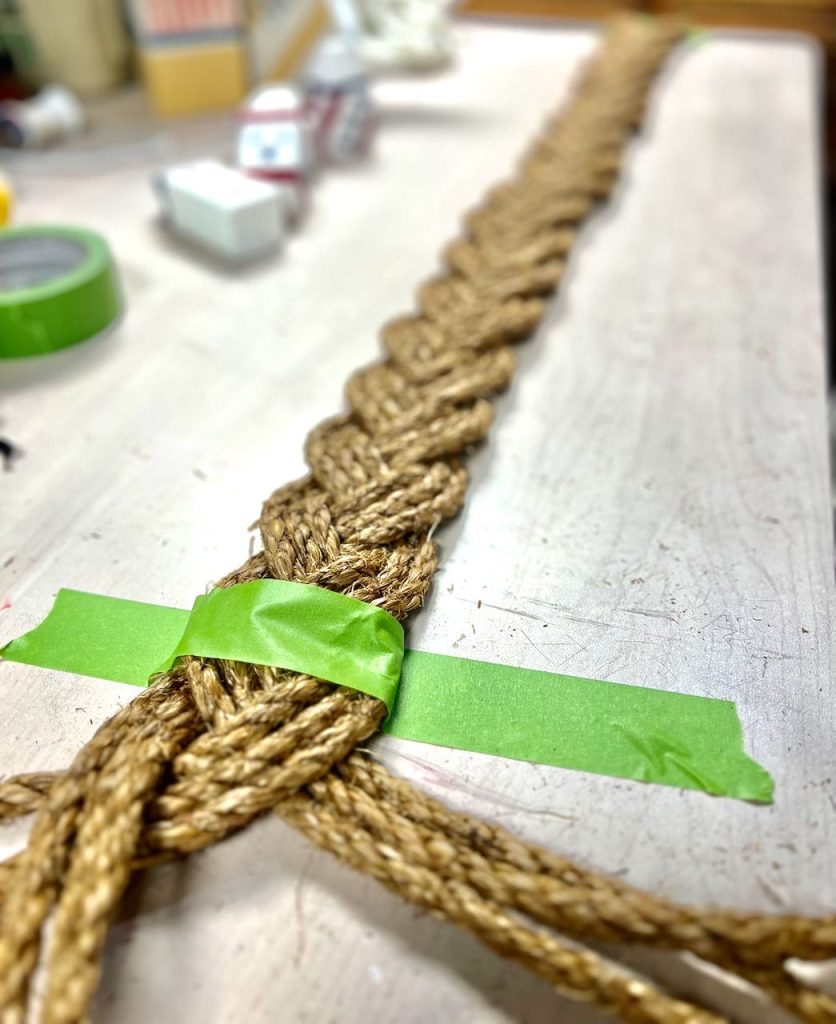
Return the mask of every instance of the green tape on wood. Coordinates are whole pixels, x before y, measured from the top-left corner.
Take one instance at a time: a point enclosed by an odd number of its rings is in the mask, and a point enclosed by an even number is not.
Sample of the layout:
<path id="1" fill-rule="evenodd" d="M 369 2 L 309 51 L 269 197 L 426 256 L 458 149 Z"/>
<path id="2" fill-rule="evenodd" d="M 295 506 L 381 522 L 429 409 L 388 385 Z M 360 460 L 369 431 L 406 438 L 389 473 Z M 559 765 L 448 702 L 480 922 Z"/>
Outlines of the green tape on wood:
<path id="1" fill-rule="evenodd" d="M 106 597 L 68 589 L 60 589 L 47 617 L 31 631 L 7 644 L 0 652 L 4 659 L 46 668 L 52 668 L 112 681 L 144 686 L 166 661 L 181 640 L 190 616 L 187 610 Z"/>
<path id="2" fill-rule="evenodd" d="M 770 774 L 744 752 L 742 730 L 734 702 L 408 650 L 394 713 L 382 728 L 394 736 L 556 766 L 691 789 L 758 802 L 771 802 L 774 788 Z"/>
<path id="3" fill-rule="evenodd" d="M 758 802 L 771 802 L 774 787 L 768 772 L 745 754 L 740 723 L 733 702 L 405 650 L 402 627 L 390 614 L 358 600 L 304 584 L 263 579 L 211 592 L 197 599 L 191 612 L 62 589 L 44 623 L 0 651 L 7 660 L 140 685 L 184 654 L 272 665 L 302 672 L 365 692 L 383 700 L 391 712 L 382 729 L 391 736 L 493 755 L 696 790 Z"/>

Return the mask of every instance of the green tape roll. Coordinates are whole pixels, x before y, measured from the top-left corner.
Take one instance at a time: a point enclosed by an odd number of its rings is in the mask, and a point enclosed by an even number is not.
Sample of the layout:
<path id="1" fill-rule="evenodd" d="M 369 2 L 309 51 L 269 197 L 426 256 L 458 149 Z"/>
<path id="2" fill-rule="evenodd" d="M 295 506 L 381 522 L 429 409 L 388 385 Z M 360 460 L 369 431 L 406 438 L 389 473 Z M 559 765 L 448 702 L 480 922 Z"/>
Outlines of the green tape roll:
<path id="1" fill-rule="evenodd" d="M 88 230 L 64 227 L 43 227 L 0 229 L 0 359 L 43 355 L 85 340 L 99 333 L 114 322 L 121 309 L 118 281 L 109 249 L 102 237 Z"/>

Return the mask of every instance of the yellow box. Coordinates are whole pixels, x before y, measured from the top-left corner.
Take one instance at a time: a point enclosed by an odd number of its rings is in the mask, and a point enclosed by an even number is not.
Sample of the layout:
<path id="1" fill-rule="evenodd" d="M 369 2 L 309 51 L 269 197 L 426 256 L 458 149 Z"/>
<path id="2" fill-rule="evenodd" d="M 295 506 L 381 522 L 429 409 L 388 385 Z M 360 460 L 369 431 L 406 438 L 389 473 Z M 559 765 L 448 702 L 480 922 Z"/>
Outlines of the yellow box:
<path id="1" fill-rule="evenodd" d="M 179 46 L 167 45 L 163 47 L 145 49 L 140 52 L 140 67 L 154 111 L 163 116 L 174 116 L 234 106 L 240 102 L 248 91 L 247 63 L 243 45 L 237 42 L 206 43 Z"/>

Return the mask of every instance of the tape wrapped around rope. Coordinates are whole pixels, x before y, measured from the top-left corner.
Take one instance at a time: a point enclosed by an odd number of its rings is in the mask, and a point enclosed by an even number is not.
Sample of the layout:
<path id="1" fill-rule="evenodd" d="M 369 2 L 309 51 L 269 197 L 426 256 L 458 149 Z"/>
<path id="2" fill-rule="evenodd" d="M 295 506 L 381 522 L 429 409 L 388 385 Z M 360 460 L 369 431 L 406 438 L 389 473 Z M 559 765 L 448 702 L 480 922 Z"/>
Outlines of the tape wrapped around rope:
<path id="1" fill-rule="evenodd" d="M 767 771 L 745 754 L 740 722 L 733 702 L 415 651 L 405 651 L 403 626 L 386 611 L 361 601 L 308 584 L 266 578 L 214 590 L 197 598 L 191 611 L 62 589 L 44 622 L 0 650 L 4 659 L 142 686 L 173 665 L 178 657 L 192 655 L 288 669 L 361 691 L 382 701 L 388 710 L 383 732 L 405 739 L 762 802 L 771 802 L 774 787 Z"/>

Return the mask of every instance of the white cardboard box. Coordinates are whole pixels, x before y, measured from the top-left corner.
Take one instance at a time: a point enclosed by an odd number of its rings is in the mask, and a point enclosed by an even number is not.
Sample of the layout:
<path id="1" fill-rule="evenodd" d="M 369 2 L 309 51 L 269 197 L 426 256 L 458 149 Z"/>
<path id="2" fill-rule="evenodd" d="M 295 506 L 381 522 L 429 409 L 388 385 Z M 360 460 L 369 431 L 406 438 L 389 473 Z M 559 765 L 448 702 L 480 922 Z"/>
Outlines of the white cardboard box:
<path id="1" fill-rule="evenodd" d="M 255 180 L 214 160 L 199 160 L 172 167 L 162 172 L 154 182 L 160 196 L 166 221 L 175 232 L 228 259 L 246 261 L 278 247 L 284 237 L 287 211 L 281 190 L 266 182 Z"/>

